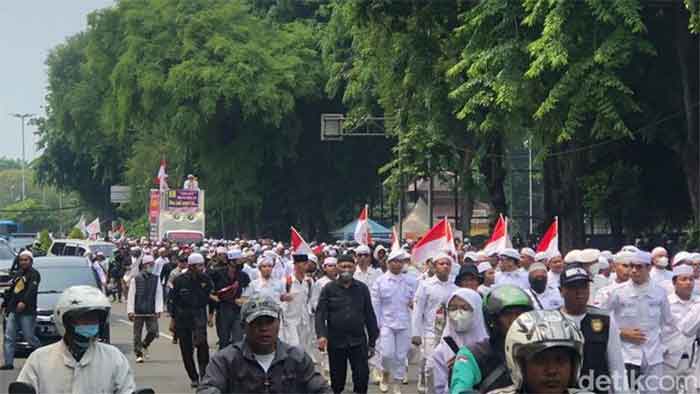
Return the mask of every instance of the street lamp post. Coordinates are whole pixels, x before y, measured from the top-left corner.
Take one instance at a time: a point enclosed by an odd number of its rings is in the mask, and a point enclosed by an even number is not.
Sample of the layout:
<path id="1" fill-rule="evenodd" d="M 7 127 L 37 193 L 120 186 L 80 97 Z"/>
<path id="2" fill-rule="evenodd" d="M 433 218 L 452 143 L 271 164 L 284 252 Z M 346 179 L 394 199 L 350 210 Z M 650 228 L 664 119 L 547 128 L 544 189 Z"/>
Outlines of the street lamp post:
<path id="1" fill-rule="evenodd" d="M 22 185 L 21 196 L 24 201 L 26 197 L 26 174 L 25 176 L 26 168 L 25 143 L 25 135 L 24 131 L 25 123 L 25 118 L 34 116 L 34 114 L 23 114 L 15 113 L 10 115 L 12 116 L 21 119 L 22 144 Z"/>

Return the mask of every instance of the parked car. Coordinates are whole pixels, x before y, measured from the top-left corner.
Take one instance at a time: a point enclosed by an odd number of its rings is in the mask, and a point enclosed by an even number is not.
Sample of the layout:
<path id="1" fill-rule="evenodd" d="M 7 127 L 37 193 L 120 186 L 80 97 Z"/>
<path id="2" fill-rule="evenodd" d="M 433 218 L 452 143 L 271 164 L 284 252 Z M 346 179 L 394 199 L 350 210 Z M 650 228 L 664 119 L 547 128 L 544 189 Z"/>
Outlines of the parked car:
<path id="1" fill-rule="evenodd" d="M 7 241 L 0 238 L 0 292 L 7 287 L 11 278 L 11 274 L 10 272 L 14 263 L 16 256 L 14 252 Z"/>
<path id="2" fill-rule="evenodd" d="M 9 236 L 8 241 L 11 248 L 17 253 L 21 250 L 33 244 L 37 239 L 37 233 L 14 233 Z"/>
<path id="3" fill-rule="evenodd" d="M 115 250 L 116 250 L 116 245 L 110 242 L 73 239 L 57 239 L 52 242 L 52 244 L 46 256 L 78 256 L 83 257 L 86 251 L 90 252 L 94 255 L 98 252 L 102 252 L 105 256 L 108 259 L 112 258 Z"/>
<path id="4" fill-rule="evenodd" d="M 61 339 L 54 322 L 53 313 L 60 294 L 68 287 L 78 285 L 87 285 L 99 288 L 99 280 L 94 270 L 89 266 L 84 258 L 75 256 L 71 257 L 39 257 L 34 259 L 33 267 L 41 274 L 41 281 L 39 285 L 37 301 L 37 319 L 35 332 L 42 346 L 55 342 Z M 17 351 L 21 353 L 33 350 L 20 331 L 17 340 Z M 109 322 L 106 322 L 100 329 L 98 337 L 102 342 L 110 343 L 110 331 Z M 6 327 L 3 322 L 3 333 Z"/>

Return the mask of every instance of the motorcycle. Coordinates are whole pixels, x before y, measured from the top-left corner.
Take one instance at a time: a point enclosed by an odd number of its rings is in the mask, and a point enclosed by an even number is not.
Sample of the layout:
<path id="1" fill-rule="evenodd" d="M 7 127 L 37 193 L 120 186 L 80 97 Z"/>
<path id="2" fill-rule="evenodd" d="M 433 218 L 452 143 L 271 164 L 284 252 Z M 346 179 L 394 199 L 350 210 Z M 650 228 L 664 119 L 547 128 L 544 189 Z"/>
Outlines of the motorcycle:
<path id="1" fill-rule="evenodd" d="M 8 391 L 9 394 L 36 394 L 35 388 L 29 384 L 22 382 L 18 382 L 16 381 L 9 384 Z M 150 388 L 144 388 L 138 389 L 133 394 L 155 394 L 154 390 Z"/>

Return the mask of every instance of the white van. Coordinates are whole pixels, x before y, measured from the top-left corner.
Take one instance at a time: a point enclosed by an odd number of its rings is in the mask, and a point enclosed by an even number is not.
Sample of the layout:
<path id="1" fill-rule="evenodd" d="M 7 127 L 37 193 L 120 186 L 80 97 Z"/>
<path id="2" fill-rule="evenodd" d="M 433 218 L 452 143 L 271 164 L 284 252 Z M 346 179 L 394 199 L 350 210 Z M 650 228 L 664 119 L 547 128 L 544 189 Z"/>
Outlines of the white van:
<path id="1" fill-rule="evenodd" d="M 87 251 L 91 252 L 93 256 L 98 252 L 102 252 L 105 256 L 108 259 L 112 258 L 115 250 L 117 248 L 115 244 L 103 241 L 96 241 L 76 239 L 56 239 L 53 242 L 47 254 L 49 256 L 84 256 Z"/>

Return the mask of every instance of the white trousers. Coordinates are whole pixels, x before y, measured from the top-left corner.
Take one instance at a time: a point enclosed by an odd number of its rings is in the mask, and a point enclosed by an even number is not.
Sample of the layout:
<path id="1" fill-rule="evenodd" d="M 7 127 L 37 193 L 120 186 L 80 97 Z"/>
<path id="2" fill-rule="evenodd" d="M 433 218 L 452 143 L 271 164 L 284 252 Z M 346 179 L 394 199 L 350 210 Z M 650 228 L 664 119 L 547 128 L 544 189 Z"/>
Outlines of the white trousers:
<path id="1" fill-rule="evenodd" d="M 384 371 L 389 373 L 392 378 L 396 381 L 401 381 L 405 377 L 407 368 L 406 364 L 409 351 L 411 347 L 410 336 L 410 329 L 394 329 L 386 327 L 382 327 L 380 333 L 380 348 L 382 360 L 382 366 Z"/>
<path id="2" fill-rule="evenodd" d="M 661 382 L 663 386 L 662 388 L 664 393 L 670 393 L 696 394 L 697 392 L 698 376 L 696 367 L 689 364 L 691 360 L 687 359 L 682 359 L 677 367 L 674 367 L 664 364 L 664 377 Z"/>

